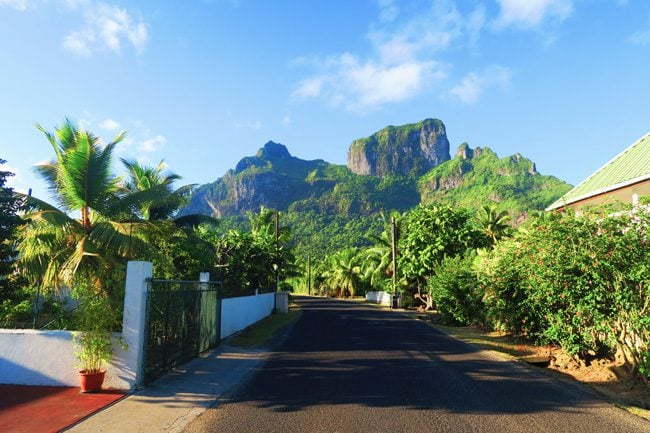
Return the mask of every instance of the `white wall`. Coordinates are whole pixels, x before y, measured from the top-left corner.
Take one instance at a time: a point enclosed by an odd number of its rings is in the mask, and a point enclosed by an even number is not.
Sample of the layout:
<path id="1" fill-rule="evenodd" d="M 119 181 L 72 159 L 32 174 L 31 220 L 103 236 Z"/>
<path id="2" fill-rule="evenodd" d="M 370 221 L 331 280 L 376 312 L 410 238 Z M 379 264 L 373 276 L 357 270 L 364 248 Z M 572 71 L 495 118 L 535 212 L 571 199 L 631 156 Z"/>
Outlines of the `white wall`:
<path id="1" fill-rule="evenodd" d="M 222 299 L 222 305 L 221 328 L 221 338 L 225 338 L 245 328 L 270 315 L 274 309 L 275 297 L 275 293 L 267 293 L 265 294 L 234 298 Z"/>
<path id="2" fill-rule="evenodd" d="M 0 384 L 13 384 L 59 386 L 78 386 L 79 382 L 75 349 L 70 331 L 44 331 L 9 329 L 0 329 Z M 104 387 L 120 389 L 131 389 L 142 382 L 142 367 L 145 318 L 145 305 L 147 286 L 146 279 L 151 276 L 152 265 L 148 262 L 128 262 L 122 334 L 115 334 L 114 351 L 113 360 L 106 366 L 107 372 Z M 221 337 L 225 338 L 247 327 L 271 314 L 275 305 L 275 292 L 259 295 L 222 300 Z M 127 346 L 126 351 L 118 341 L 120 337 Z"/>
<path id="3" fill-rule="evenodd" d="M 47 331 L 0 329 L 0 384 L 11 384 L 57 386 L 79 386 L 77 360 L 74 354 L 76 350 L 72 341 L 72 331 Z M 130 389 L 130 382 L 125 379 L 130 376 L 129 371 L 125 368 L 124 353 L 116 338 L 114 345 L 114 357 L 113 362 L 106 366 L 107 371 L 104 386 L 119 389 Z"/>
<path id="4" fill-rule="evenodd" d="M 381 291 L 371 291 L 366 293 L 366 300 L 370 302 L 378 303 L 384 305 L 391 305 L 391 300 L 392 294 L 387 292 Z"/>

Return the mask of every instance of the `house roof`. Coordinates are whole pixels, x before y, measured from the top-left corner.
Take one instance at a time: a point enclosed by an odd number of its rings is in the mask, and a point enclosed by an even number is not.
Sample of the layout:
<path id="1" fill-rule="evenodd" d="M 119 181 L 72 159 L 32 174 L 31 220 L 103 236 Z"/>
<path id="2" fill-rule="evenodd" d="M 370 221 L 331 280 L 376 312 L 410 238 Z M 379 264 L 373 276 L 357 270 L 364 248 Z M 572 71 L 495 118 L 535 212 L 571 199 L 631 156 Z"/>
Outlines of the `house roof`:
<path id="1" fill-rule="evenodd" d="M 552 204 L 545 210 L 553 210 L 598 195 L 612 191 L 650 179 L 650 133 L 648 133 L 611 160 L 582 182 Z"/>

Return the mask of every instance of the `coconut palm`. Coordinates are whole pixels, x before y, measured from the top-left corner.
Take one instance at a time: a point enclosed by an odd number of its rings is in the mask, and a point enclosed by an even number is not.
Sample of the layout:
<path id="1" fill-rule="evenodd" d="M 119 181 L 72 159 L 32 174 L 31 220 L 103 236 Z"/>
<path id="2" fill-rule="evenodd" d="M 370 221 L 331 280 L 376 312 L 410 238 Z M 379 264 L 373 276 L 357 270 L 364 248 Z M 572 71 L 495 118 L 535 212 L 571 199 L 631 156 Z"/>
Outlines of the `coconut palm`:
<path id="1" fill-rule="evenodd" d="M 489 204 L 481 207 L 477 216 L 477 220 L 481 231 L 489 238 L 492 244 L 494 244 L 500 239 L 508 235 L 512 228 L 510 224 L 510 217 L 506 211 L 499 212 L 495 205 Z"/>
<path id="2" fill-rule="evenodd" d="M 139 212 L 142 218 L 148 221 L 161 221 L 168 220 L 173 222 L 180 227 L 195 226 L 201 223 L 207 223 L 216 224 L 216 220 L 208 216 L 196 214 L 177 216 L 178 211 L 187 204 L 195 185 L 190 184 L 174 189 L 173 183 L 183 178 L 173 173 L 166 174 L 162 171 L 167 167 L 162 159 L 156 167 L 145 166 L 134 160 L 121 159 L 129 177 L 123 187 L 131 193 L 148 191 L 153 192 L 151 201 L 143 203 Z"/>
<path id="3" fill-rule="evenodd" d="M 381 212 L 380 216 L 383 222 L 384 228 L 380 236 L 367 236 L 373 245 L 365 250 L 364 264 L 363 266 L 366 276 L 369 280 L 371 286 L 378 288 L 383 290 L 382 284 L 392 276 L 392 250 L 391 227 L 391 221 L 394 217 L 396 224 L 396 230 L 399 231 L 399 223 L 401 219 L 399 212 L 392 212 L 390 217 Z"/>
<path id="4" fill-rule="evenodd" d="M 107 289 L 101 279 L 126 258 L 135 258 L 149 247 L 142 234 L 152 228 L 151 224 L 137 216 L 135 210 L 152 201 L 159 195 L 156 191 L 130 193 L 120 185 L 120 179 L 111 173 L 112 155 L 116 146 L 125 136 L 121 132 L 114 140 L 104 145 L 99 137 L 78 128 L 67 118 L 62 126 L 51 133 L 37 124 L 37 128 L 44 134 L 52 146 L 55 156 L 53 161 L 36 165 L 36 173 L 47 182 L 51 195 L 58 207 L 33 197 L 26 197 L 26 213 L 23 217 L 30 222 L 22 227 L 18 247 L 20 255 L 20 266 L 34 283 L 40 282 L 45 290 L 56 289 L 62 285 L 73 287 L 77 277 L 87 278 L 97 290 Z"/>
<path id="5" fill-rule="evenodd" d="M 330 256 L 326 260 L 326 271 L 322 274 L 325 282 L 329 287 L 338 291 L 339 296 L 344 296 L 347 292 L 352 298 L 362 284 L 362 277 L 360 261 L 361 261 L 356 249 L 346 249 L 337 252 Z"/>

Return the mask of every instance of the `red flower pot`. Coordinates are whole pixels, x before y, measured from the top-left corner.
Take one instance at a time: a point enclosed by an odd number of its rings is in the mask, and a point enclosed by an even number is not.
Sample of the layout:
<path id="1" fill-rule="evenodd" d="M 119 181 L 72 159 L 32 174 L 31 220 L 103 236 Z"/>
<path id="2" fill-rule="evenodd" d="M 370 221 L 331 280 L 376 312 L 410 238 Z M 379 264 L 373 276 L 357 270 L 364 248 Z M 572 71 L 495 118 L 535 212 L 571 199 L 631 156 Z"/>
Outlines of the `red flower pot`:
<path id="1" fill-rule="evenodd" d="M 106 371 L 101 369 L 99 372 L 91 372 L 89 373 L 84 370 L 79 371 L 80 383 L 81 392 L 96 392 L 101 390 L 105 375 Z"/>

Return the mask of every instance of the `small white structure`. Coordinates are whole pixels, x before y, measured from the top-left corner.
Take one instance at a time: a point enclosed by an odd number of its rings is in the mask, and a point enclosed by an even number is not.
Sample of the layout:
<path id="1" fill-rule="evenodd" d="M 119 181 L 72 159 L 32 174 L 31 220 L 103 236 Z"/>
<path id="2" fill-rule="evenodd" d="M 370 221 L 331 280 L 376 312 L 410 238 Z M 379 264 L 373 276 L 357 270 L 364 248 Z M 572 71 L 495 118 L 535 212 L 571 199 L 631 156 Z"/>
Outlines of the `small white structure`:
<path id="1" fill-rule="evenodd" d="M 390 306 L 392 298 L 392 293 L 381 291 L 371 291 L 366 293 L 366 301 L 376 303 L 383 305 Z"/>

